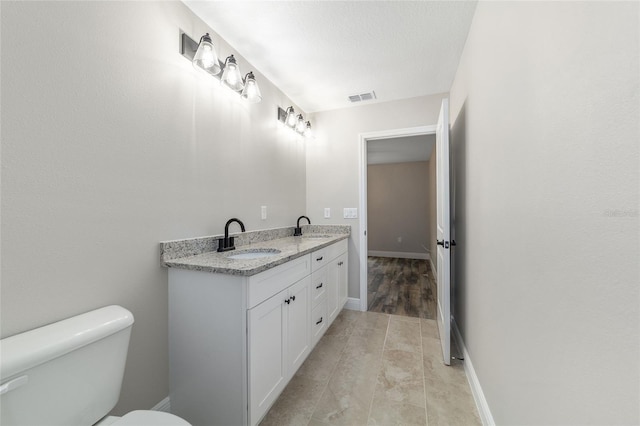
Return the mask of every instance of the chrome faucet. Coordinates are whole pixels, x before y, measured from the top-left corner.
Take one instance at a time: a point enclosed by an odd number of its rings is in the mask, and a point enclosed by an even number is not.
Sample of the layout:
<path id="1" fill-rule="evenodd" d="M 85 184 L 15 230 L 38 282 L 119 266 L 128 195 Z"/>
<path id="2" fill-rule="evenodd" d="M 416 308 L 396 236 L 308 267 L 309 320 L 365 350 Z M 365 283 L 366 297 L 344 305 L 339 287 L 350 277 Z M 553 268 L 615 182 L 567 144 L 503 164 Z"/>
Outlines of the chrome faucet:
<path id="1" fill-rule="evenodd" d="M 310 219 L 306 216 L 300 216 L 297 220 L 297 224 L 294 230 L 294 236 L 301 236 L 302 234 L 302 230 L 300 226 L 300 220 L 304 218 L 305 219 L 307 220 L 309 225 L 311 225 Z"/>
<path id="2" fill-rule="evenodd" d="M 243 223 L 239 219 L 235 218 L 230 218 L 227 222 L 225 226 L 225 233 L 224 238 L 218 239 L 219 246 L 217 250 L 218 252 L 222 252 L 226 251 L 235 250 L 234 241 L 234 237 L 229 237 L 229 225 L 233 222 L 237 222 L 240 226 L 242 232 L 245 232 L 245 227 Z"/>

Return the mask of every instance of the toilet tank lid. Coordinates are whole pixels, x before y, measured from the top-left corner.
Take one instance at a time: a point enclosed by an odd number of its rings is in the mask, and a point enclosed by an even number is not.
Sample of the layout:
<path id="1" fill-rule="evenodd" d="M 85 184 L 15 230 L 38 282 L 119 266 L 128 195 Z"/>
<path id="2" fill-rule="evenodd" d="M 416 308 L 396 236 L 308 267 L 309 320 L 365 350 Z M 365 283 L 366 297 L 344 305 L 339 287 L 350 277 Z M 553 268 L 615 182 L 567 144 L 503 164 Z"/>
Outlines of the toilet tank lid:
<path id="1" fill-rule="evenodd" d="M 131 326 L 134 321 L 132 313 L 121 306 L 112 305 L 66 319 L 0 340 L 0 380 L 4 380 L 29 369 L 116 333 Z"/>

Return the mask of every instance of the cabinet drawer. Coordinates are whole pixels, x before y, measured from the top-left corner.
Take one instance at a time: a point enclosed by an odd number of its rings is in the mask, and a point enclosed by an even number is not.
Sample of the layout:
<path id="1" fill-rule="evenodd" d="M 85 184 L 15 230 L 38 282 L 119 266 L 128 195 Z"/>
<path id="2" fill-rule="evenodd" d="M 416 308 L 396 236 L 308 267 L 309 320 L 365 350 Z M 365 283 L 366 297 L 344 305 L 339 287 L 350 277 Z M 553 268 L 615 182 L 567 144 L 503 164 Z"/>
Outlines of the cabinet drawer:
<path id="1" fill-rule="evenodd" d="M 326 252 L 326 259 L 331 260 L 348 251 L 348 239 L 345 239 L 325 248 Z"/>
<path id="2" fill-rule="evenodd" d="M 312 329 L 311 338 L 312 336 L 312 348 L 316 344 L 325 332 L 327 328 L 328 321 L 327 314 L 327 309 L 326 298 L 321 301 L 321 303 L 313 309 L 312 314 L 312 321 L 311 325 Z"/>
<path id="3" fill-rule="evenodd" d="M 314 251 L 311 255 L 312 271 L 315 271 L 322 267 L 326 265 L 328 260 L 329 260 L 327 256 L 327 251 L 328 247 L 327 247 Z"/>
<path id="4" fill-rule="evenodd" d="M 310 274 L 310 256 L 306 255 L 288 262 L 266 271 L 253 276 L 249 277 L 248 294 L 248 308 L 252 308 Z"/>
<path id="5" fill-rule="evenodd" d="M 322 300 L 326 297 L 327 281 L 327 268 L 321 268 L 312 273 L 312 285 L 311 290 L 312 304 L 311 306 L 315 308 L 321 300 Z"/>

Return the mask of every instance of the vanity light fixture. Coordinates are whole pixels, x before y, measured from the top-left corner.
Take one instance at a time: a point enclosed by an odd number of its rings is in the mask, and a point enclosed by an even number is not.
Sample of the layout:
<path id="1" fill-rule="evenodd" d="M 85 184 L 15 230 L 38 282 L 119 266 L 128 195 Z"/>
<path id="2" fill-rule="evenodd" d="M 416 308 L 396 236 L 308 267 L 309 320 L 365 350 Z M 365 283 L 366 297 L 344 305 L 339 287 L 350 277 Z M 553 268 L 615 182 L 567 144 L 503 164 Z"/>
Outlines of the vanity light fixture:
<path id="1" fill-rule="evenodd" d="M 224 66 L 224 70 L 222 74 L 221 80 L 221 84 L 223 84 L 235 91 L 242 91 L 244 85 L 242 77 L 236 61 L 233 54 L 226 58 Z"/>
<path id="2" fill-rule="evenodd" d="M 290 127 L 295 127 L 297 121 L 295 113 L 295 111 L 291 105 L 290 107 L 288 107 L 286 111 L 285 124 Z"/>
<path id="3" fill-rule="evenodd" d="M 249 102 L 254 103 L 260 102 L 262 98 L 260 90 L 255 80 L 255 78 L 252 72 L 248 72 L 244 79 L 245 85 L 241 95 L 241 97 Z"/>
<path id="4" fill-rule="evenodd" d="M 197 69 L 202 70 L 212 75 L 220 73 L 221 69 L 217 55 L 208 32 L 202 36 L 192 60 L 193 66 Z"/>
<path id="5" fill-rule="evenodd" d="M 290 106 L 285 110 L 279 107 L 278 108 L 278 120 L 286 126 L 298 133 L 305 136 L 311 136 L 311 124 L 309 121 L 305 121 L 301 113 L 296 115 L 294 108 Z"/>
<path id="6" fill-rule="evenodd" d="M 299 114 L 297 120 L 296 126 L 295 127 L 295 131 L 301 134 L 303 134 L 305 129 L 306 129 L 306 125 L 303 117 L 302 114 Z"/>
<path id="7" fill-rule="evenodd" d="M 234 55 L 229 55 L 223 64 L 218 58 L 209 33 L 207 33 L 200 38 L 200 42 L 196 42 L 185 33 L 181 31 L 181 48 L 180 53 L 186 58 L 191 61 L 196 69 L 202 70 L 220 80 L 221 84 L 240 94 L 242 98 L 249 102 L 254 103 L 260 102 L 262 98 L 259 87 L 252 72 L 247 73 L 243 79 Z"/>

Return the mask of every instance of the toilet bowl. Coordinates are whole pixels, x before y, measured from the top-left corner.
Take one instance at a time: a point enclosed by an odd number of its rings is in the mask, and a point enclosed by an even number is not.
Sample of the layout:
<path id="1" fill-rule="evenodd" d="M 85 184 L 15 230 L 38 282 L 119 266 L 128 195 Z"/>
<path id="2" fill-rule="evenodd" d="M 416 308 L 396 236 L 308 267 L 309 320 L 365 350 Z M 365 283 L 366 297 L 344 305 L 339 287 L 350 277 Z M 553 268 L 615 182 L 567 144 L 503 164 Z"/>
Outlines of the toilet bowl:
<path id="1" fill-rule="evenodd" d="M 130 311 L 115 305 L 96 310 L 0 340 L 0 425 L 5 426 L 40 425 L 55 426 L 107 426 L 190 426 L 188 422 L 172 414 L 156 411 L 133 411 L 121 417 L 106 416 L 115 406 L 119 398 L 131 330 L 134 320 Z"/>

